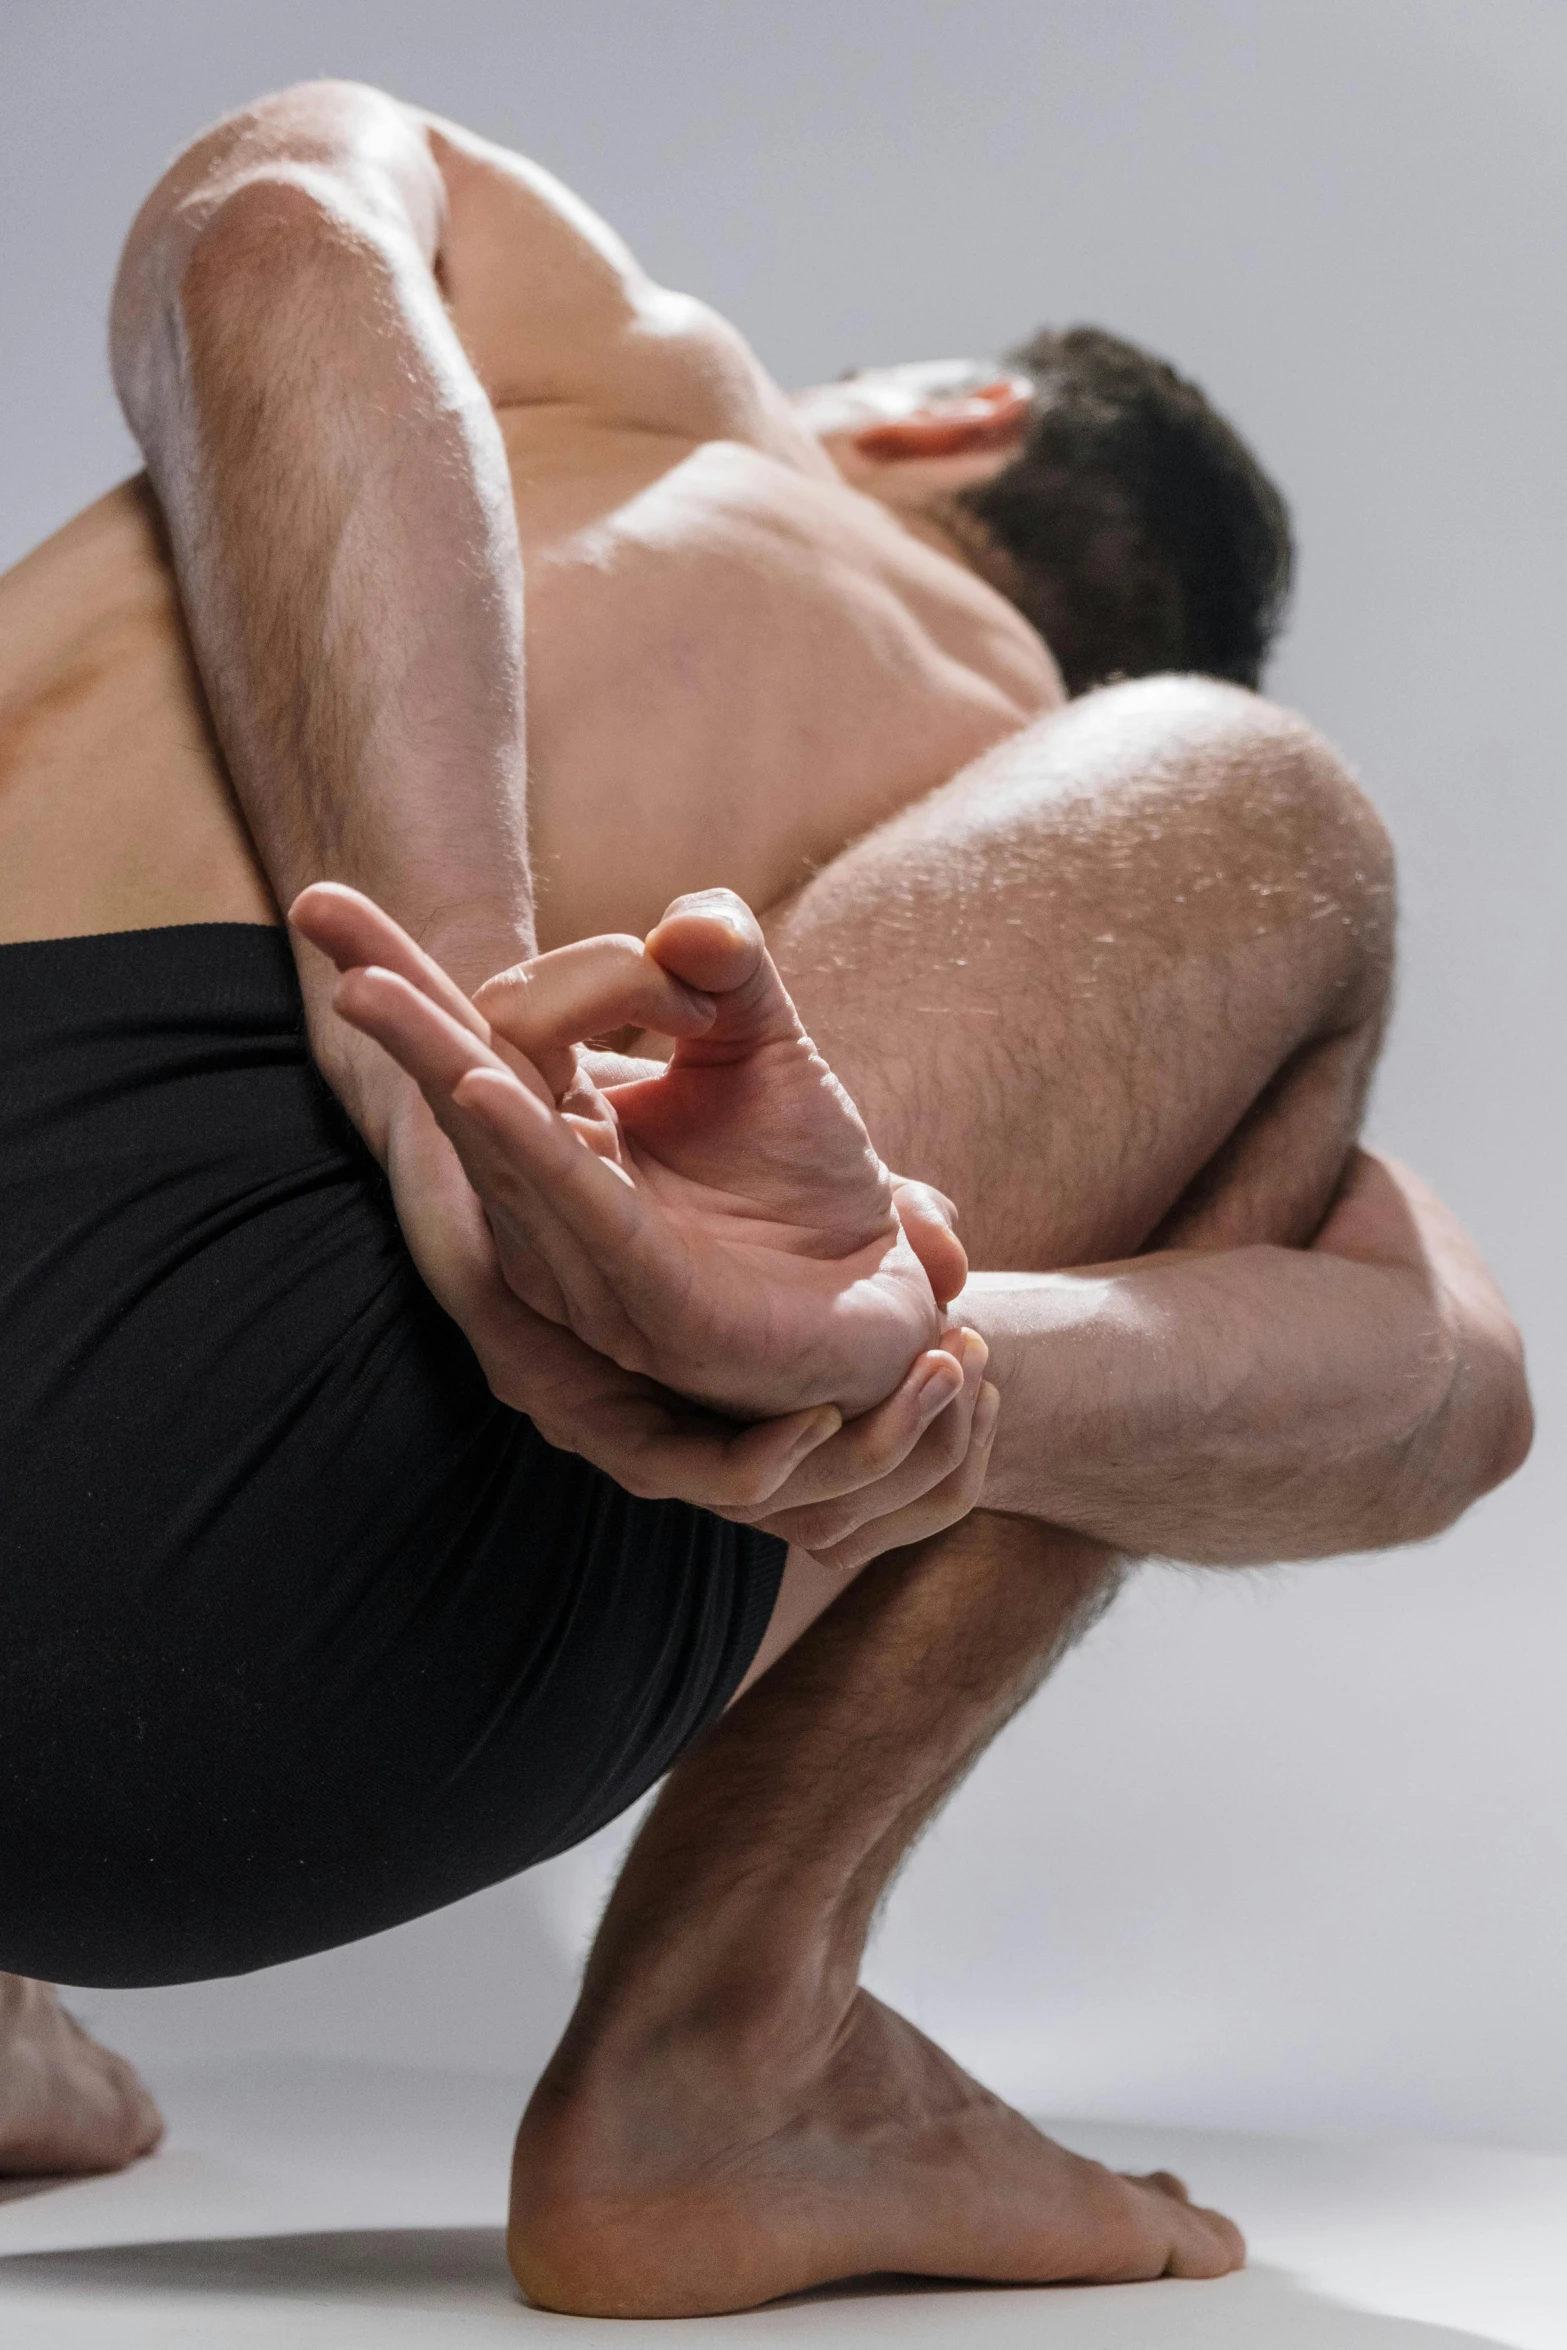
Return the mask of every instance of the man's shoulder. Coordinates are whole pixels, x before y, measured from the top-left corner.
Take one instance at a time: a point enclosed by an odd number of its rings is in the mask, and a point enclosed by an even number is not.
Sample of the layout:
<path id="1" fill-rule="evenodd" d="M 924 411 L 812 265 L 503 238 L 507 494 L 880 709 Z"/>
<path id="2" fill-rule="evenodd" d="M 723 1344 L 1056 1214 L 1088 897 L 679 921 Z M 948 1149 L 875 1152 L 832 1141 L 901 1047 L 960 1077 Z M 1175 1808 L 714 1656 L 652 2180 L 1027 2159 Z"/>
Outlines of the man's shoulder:
<path id="1" fill-rule="evenodd" d="M 440 257 L 442 287 L 459 331 L 496 409 L 563 404 L 586 410 L 607 424 L 701 441 L 733 440 L 792 456 L 803 437 L 783 396 L 737 329 L 701 299 L 655 282 L 622 236 L 543 166 L 445 122 L 427 118 L 427 133 L 446 186 L 447 212 Z"/>

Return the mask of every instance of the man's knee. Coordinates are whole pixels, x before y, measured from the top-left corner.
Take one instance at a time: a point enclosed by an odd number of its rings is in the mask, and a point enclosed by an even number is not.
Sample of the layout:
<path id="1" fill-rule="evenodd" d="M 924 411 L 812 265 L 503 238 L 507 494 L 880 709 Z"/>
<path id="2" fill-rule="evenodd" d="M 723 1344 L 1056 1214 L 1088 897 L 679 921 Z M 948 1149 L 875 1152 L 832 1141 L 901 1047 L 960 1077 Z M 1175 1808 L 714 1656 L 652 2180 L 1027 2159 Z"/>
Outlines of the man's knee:
<path id="1" fill-rule="evenodd" d="M 1340 993 L 1330 1008 L 1333 1028 L 1368 1028 L 1380 1034 L 1391 994 L 1396 922 L 1396 868 L 1392 843 L 1384 823 L 1338 752 L 1296 713 L 1232 687 L 1239 706 L 1234 721 L 1262 799 L 1264 853 L 1282 854 L 1290 882 L 1303 879 L 1310 902 L 1307 921 L 1333 931 L 1340 945 Z"/>
<path id="2" fill-rule="evenodd" d="M 1186 837 L 1175 860 L 1203 887 L 1231 896 L 1231 917 L 1252 922 L 1259 940 L 1286 923 L 1297 926 L 1321 963 L 1328 1028 L 1381 1024 L 1391 986 L 1396 905 L 1395 858 L 1386 828 L 1338 752 L 1299 715 L 1239 686 L 1197 676 L 1160 676 L 1106 688 L 1072 705 L 1144 797 L 1149 828 L 1173 826 Z"/>

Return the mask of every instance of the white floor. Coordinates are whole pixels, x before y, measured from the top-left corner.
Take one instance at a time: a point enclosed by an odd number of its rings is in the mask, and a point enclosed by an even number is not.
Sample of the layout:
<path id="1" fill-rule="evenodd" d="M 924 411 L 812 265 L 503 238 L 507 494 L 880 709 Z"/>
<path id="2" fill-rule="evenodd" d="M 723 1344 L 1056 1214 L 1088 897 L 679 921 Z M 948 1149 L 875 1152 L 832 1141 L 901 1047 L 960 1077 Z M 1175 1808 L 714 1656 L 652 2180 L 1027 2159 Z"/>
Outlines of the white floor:
<path id="1" fill-rule="evenodd" d="M 517 2085 L 481 2076 L 268 2060 L 159 2078 L 172 2129 L 165 2151 L 126 2176 L 64 2185 L 0 2187 L 0 2342 L 33 2350 L 389 2350 L 536 2343 L 601 2329 L 620 2342 L 844 2346 L 1049 2344 L 1051 2350 L 1320 2350 L 1567 2350 L 1567 2158 L 1414 2142 L 1334 2142 L 1086 2124 L 1057 2124 L 1057 2135 L 1127 2168 L 1170 2164 L 1247 2227 L 1254 2265 L 1215 2285 L 983 2291 L 876 2284 L 804 2298 L 736 2319 L 603 2325 L 536 2312 L 517 2301 L 502 2258 L 500 2226 Z"/>

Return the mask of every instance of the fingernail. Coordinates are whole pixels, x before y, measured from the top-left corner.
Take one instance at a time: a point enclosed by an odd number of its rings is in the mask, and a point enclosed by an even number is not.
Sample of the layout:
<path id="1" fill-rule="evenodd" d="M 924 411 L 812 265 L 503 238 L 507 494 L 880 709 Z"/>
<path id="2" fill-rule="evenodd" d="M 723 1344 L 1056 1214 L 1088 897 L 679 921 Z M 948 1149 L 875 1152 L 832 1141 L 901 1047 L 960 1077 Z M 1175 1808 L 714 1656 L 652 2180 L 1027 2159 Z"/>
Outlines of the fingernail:
<path id="1" fill-rule="evenodd" d="M 942 1357 L 935 1362 L 926 1373 L 916 1392 L 919 1415 L 922 1423 L 930 1421 L 951 1403 L 962 1390 L 962 1375 L 956 1372 L 950 1358 Z"/>
<path id="2" fill-rule="evenodd" d="M 965 1327 L 962 1333 L 962 1360 L 965 1376 L 982 1371 L 988 1363 L 989 1357 L 988 1345 L 979 1333 L 971 1328 Z"/>
<path id="3" fill-rule="evenodd" d="M 797 1440 L 791 1458 L 800 1458 L 836 1434 L 843 1424 L 843 1414 L 837 1406 L 827 1406 L 816 1412 Z"/>
<path id="4" fill-rule="evenodd" d="M 999 1389 L 988 1381 L 982 1385 L 976 1405 L 973 1437 L 981 1444 L 988 1443 L 993 1436 L 999 1419 L 1001 1399 Z"/>

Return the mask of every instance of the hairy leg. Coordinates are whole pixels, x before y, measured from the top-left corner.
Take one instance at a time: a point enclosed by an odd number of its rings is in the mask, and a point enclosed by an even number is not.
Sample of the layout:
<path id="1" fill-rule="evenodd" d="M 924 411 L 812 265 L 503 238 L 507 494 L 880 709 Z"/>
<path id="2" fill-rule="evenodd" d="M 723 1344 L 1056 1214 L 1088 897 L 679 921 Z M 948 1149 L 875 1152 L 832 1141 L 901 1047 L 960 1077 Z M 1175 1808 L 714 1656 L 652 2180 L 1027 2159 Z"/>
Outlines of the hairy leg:
<path id="1" fill-rule="evenodd" d="M 0 2176 L 93 2173 L 118 2169 L 155 2148 L 163 2126 L 155 2107 L 130 2066 L 92 2040 L 60 2005 L 50 1986 L 12 1975 L 0 1975 Z"/>
<path id="2" fill-rule="evenodd" d="M 954 1199 L 973 1267 L 1030 1271 L 1123 1258 L 1151 1245 L 1194 1247 L 1309 1241 L 1331 1203 L 1356 1136 L 1384 1025 L 1391 982 L 1394 898 L 1390 851 L 1380 823 L 1329 748 L 1298 719 L 1242 691 L 1201 679 L 1165 678 L 1106 690 L 1024 732 L 848 850 L 766 923 L 775 955 L 808 1026 L 858 1102 L 888 1163 L 937 1184 Z M 841 1579 L 795 1552 L 748 1687 L 837 1595 Z M 1010 1539 L 1021 1555 L 1049 1544 L 1050 1531 L 1013 1519 Z"/>
<path id="3" fill-rule="evenodd" d="M 1096 1543 L 1043 1526 L 980 1513 L 936 1542 L 877 1560 L 798 1638 L 832 1586 L 808 1560 L 793 1559 L 761 1678 L 669 1779 L 606 1912 L 574 2022 L 524 2118 L 514 2173 L 511 2252 L 522 2285 L 550 2306 L 609 2314 L 676 2314 L 733 2308 L 845 2274 L 889 2268 L 1022 2281 L 1218 2274 L 1243 2256 L 1230 2223 L 1190 2206 L 1175 2180 L 1125 2181 L 1052 2145 L 858 1986 L 859 1957 L 878 1901 L 917 1830 L 1117 1587 L 1125 1564 Z M 846 854 L 773 923 L 775 948 L 809 1026 L 858 1099 L 886 1157 L 952 1193 L 976 1265 L 1033 1269 L 1129 1254 L 1156 1237 L 1195 1245 L 1309 1238 L 1340 1178 L 1379 1037 L 1388 974 L 1389 882 L 1380 831 L 1327 752 L 1303 728 L 1248 697 L 1186 680 L 1101 694 L 1016 741 Z"/>
<path id="4" fill-rule="evenodd" d="M 1339 1180 L 1379 1043 L 1391 968 L 1392 880 L 1385 834 L 1329 749 L 1298 720 L 1239 690 L 1195 679 L 1156 679 L 1105 690 L 1024 732 L 848 850 L 767 923 L 773 950 L 807 1025 L 857 1101 L 888 1163 L 935 1183 L 955 1200 L 975 1267 L 1035 1270 L 1119 1258 L 1160 1239 L 1309 1239 Z"/>
<path id="5" fill-rule="evenodd" d="M 510 2251 L 519 2283 L 544 2306 L 597 2315 L 703 2314 L 748 2306 L 837 2276 L 906 2270 L 1013 2282 L 1216 2275 L 1238 2263 L 1241 2243 L 1228 2222 L 1190 2207 L 1175 2180 L 1127 2181 L 1052 2144 L 856 1983 L 862 1947 L 879 1896 L 914 1834 L 1112 1588 L 1098 1546 L 1063 1539 L 1042 1559 L 985 1539 L 1002 1522 L 983 1518 L 963 1528 L 961 1594 L 950 1547 L 889 1554 L 862 1573 L 828 1614 L 673 1773 L 630 1858 L 596 1941 L 577 2014 L 525 2115 L 514 2164 Z"/>

